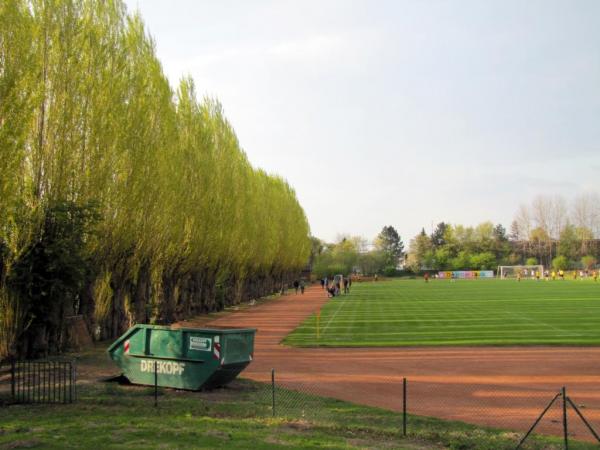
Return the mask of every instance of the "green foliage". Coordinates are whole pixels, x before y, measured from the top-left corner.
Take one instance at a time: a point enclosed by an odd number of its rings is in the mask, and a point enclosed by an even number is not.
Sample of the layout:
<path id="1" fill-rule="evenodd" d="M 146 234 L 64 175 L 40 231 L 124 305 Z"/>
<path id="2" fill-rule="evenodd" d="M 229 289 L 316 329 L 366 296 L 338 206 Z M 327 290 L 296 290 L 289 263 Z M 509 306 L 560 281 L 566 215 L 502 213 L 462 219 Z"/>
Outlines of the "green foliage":
<path id="1" fill-rule="evenodd" d="M 532 257 L 528 258 L 527 258 L 525 262 L 525 265 L 535 265 L 539 264 L 537 259 Z"/>
<path id="2" fill-rule="evenodd" d="M 436 266 L 435 251 L 431 249 L 425 252 L 421 261 L 420 262 L 416 271 L 421 270 L 421 268 L 431 269 L 436 268 Z"/>
<path id="3" fill-rule="evenodd" d="M 431 241 L 422 228 L 421 232 L 410 241 L 410 250 L 408 258 L 409 267 L 414 272 L 418 272 L 423 266 L 431 268 L 431 266 L 425 262 L 433 259 L 429 253 L 431 251 L 432 245 Z"/>
<path id="4" fill-rule="evenodd" d="M 398 276 L 400 272 L 396 267 L 397 266 L 385 266 L 381 271 L 382 275 L 386 277 L 393 277 Z"/>
<path id="5" fill-rule="evenodd" d="M 83 247 L 98 219 L 94 205 L 78 206 L 71 202 L 54 202 L 45 208 L 43 225 L 37 240 L 33 241 L 12 264 L 6 275 L 6 290 L 21 299 L 23 308 L 27 311 L 33 325 L 43 326 L 50 338 L 53 345 L 58 344 L 58 337 L 64 314 L 72 315 L 75 311 L 78 294 L 86 280 L 88 263 Z M 51 349 L 58 352 L 58 347 Z"/>
<path id="6" fill-rule="evenodd" d="M 471 265 L 472 269 L 479 270 L 489 270 L 494 269 L 497 264 L 497 260 L 495 255 L 490 252 L 482 252 L 484 253 L 479 253 L 472 256 L 471 261 Z"/>
<path id="7" fill-rule="evenodd" d="M 552 268 L 555 270 L 564 270 L 568 269 L 569 265 L 569 260 L 564 256 L 563 255 L 559 255 L 552 260 Z"/>
<path id="8" fill-rule="evenodd" d="M 94 327 L 94 298 L 82 297 L 82 292 L 94 292 L 95 278 L 110 279 L 109 323 L 100 323 L 111 336 L 119 333 L 133 320 L 146 320 L 150 304 L 156 320 L 170 322 L 182 314 L 219 307 L 215 299 L 217 280 L 232 288 L 228 301 L 272 291 L 275 283 L 306 266 L 311 249 L 308 222 L 292 188 L 282 179 L 251 167 L 219 102 L 213 99 L 197 100 L 193 81 L 184 78 L 174 94 L 155 54 L 155 47 L 139 16 L 128 16 L 123 2 L 73 2 L 69 0 L 9 0 L 0 2 L 0 270 L 0 292 L 15 291 L 27 305 L 36 305 L 31 314 L 42 318 L 48 305 L 58 302 L 74 303 Z M 77 207 L 84 211 L 93 203 L 94 217 L 78 218 Z M 251 292 L 247 285 L 253 280 L 260 280 Z M 87 232 L 93 221 L 94 234 Z"/>
<path id="9" fill-rule="evenodd" d="M 447 270 L 476 269 L 493 269 L 499 265 L 540 264 L 550 267 L 553 256 L 562 255 L 566 257 L 570 266 L 576 266 L 583 256 L 589 255 L 599 259 L 598 246 L 590 227 L 583 225 L 581 217 L 577 219 L 578 227 L 568 223 L 563 227 L 560 236 L 556 236 L 557 232 L 549 233 L 547 224 L 531 228 L 530 218 L 525 213 L 524 225 L 515 220 L 512 225 L 510 239 L 505 228 L 500 224 L 495 225 L 490 222 L 484 222 L 474 227 L 459 225 L 450 225 L 444 222 L 439 223 L 430 237 L 426 235 L 424 229 L 410 241 L 410 248 L 407 260 L 410 268 L 415 272 L 425 268 Z M 556 215 L 561 211 L 555 211 Z"/>
<path id="10" fill-rule="evenodd" d="M 581 245 L 576 228 L 572 224 L 567 224 L 563 229 L 560 235 L 560 239 L 558 247 L 558 253 L 564 256 L 571 261 L 577 259 L 578 251 Z"/>
<path id="11" fill-rule="evenodd" d="M 584 268 L 588 270 L 590 270 L 594 268 L 595 267 L 597 263 L 597 259 L 593 256 L 590 255 L 586 255 L 581 258 L 581 263 Z"/>
<path id="12" fill-rule="evenodd" d="M 390 226 L 384 226 L 382 230 L 377 237 L 375 241 L 377 248 L 385 254 L 386 260 L 386 265 L 392 267 L 394 270 L 397 265 L 399 260 L 403 253 L 404 245 L 398 233 L 394 227 Z"/>
<path id="13" fill-rule="evenodd" d="M 309 260 L 309 265 L 312 267 L 315 261 L 322 252 L 323 252 L 324 248 L 324 243 L 319 239 L 313 236 L 310 237 L 311 243 L 311 248 Z"/>
<path id="14" fill-rule="evenodd" d="M 13 356 L 17 354 L 17 346 L 23 330 L 27 329 L 30 324 L 30 320 L 26 308 L 22 303 L 20 298 L 9 290 L 3 289 L 0 292 L 0 355 L 8 355 Z"/>
<path id="15" fill-rule="evenodd" d="M 508 241 L 508 237 L 505 229 L 502 224 L 498 224 L 493 228 L 494 239 L 499 242 L 506 242 Z"/>
<path id="16" fill-rule="evenodd" d="M 366 240 L 360 237 L 346 237 L 334 244 L 324 244 L 321 251 L 317 256 L 313 265 L 313 274 L 319 278 L 330 277 L 340 273 L 346 275 L 357 272 L 364 275 L 387 274 L 393 277 L 396 273 L 396 264 L 390 265 L 390 254 L 379 248 L 369 251 L 366 250 Z"/>
<path id="17" fill-rule="evenodd" d="M 359 257 L 359 253 L 355 243 L 352 239 L 343 238 L 339 243 L 326 245 L 322 251 L 317 257 L 313 266 L 313 273 L 320 278 L 328 277 L 330 278 L 337 274 L 349 274 L 353 272 Z"/>
<path id="18" fill-rule="evenodd" d="M 435 250 L 433 264 L 433 268 L 440 270 L 450 266 L 451 254 L 450 249 L 443 247 L 439 247 Z"/>
<path id="19" fill-rule="evenodd" d="M 428 238 L 423 230 L 411 240 L 408 260 L 410 268 L 415 272 L 424 268 L 440 270 L 474 270 L 493 269 L 501 262 L 507 259 L 511 249 L 504 227 L 500 225 L 495 226 L 490 222 L 484 222 L 474 227 L 466 227 L 462 225 L 448 225 L 442 221 L 436 228 L 431 238 Z"/>
<path id="20" fill-rule="evenodd" d="M 452 270 L 463 270 L 470 269 L 472 264 L 471 265 L 472 257 L 466 251 L 462 251 L 448 263 L 442 267 L 439 267 L 439 270 L 449 266 Z"/>
<path id="21" fill-rule="evenodd" d="M 368 276 L 380 273 L 382 273 L 387 276 L 394 276 L 392 275 L 386 275 L 384 271 L 387 259 L 387 256 L 384 252 L 377 250 L 361 253 L 358 258 L 358 266 L 360 269 L 361 273 Z M 395 269 L 395 265 L 393 268 Z"/>
<path id="22" fill-rule="evenodd" d="M 441 221 L 436 227 L 431 237 L 431 241 L 433 246 L 437 248 L 446 245 L 446 234 L 448 227 L 448 225 Z"/>

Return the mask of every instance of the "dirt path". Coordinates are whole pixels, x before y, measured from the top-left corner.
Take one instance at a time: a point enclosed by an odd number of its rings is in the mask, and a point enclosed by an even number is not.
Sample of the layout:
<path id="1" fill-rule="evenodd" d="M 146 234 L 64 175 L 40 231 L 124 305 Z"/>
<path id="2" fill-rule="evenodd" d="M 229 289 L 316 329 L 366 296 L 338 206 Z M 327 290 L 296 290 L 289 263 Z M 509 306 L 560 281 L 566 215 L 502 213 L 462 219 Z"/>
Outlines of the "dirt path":
<path id="1" fill-rule="evenodd" d="M 234 313 L 210 322 L 213 326 L 257 327 L 254 362 L 242 373 L 244 377 L 262 381 L 270 381 L 270 370 L 275 367 L 278 381 L 285 385 L 340 399 L 397 410 L 401 409 L 402 377 L 408 378 L 408 408 L 411 413 L 517 430 L 526 430 L 562 386 L 567 386 L 569 395 L 596 427 L 600 429 L 600 347 L 461 347 L 361 348 L 291 348 L 280 345 L 280 341 L 306 318 L 329 300 L 321 287 L 310 287 L 304 295 L 291 295 Z M 540 425 L 541 432 L 561 434 L 560 402 Z M 581 425 L 573 412 L 569 417 L 570 432 L 575 438 L 588 440 L 591 436 Z M 193 319 L 185 325 L 195 325 Z"/>

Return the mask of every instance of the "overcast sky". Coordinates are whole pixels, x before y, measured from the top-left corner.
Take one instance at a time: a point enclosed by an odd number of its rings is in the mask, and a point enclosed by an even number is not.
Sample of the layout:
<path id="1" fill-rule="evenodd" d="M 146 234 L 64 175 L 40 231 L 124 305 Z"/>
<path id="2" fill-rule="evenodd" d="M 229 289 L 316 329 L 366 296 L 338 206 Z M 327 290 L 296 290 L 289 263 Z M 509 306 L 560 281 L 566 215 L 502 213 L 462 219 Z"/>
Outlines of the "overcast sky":
<path id="1" fill-rule="evenodd" d="M 157 54 L 174 87 L 183 75 L 192 75 L 199 94 L 218 97 L 252 164 L 287 178 L 296 191 L 315 236 L 332 241 L 340 232 L 372 238 L 387 224 L 397 228 L 406 244 L 418 231 L 440 221 L 470 225 L 489 220 L 509 226 L 519 203 L 528 203 L 538 194 L 561 194 L 569 199 L 583 192 L 597 191 L 600 177 L 600 1 L 480 1 L 386 1 L 268 0 L 262 1 L 126 0 L 130 11 L 139 10 L 157 46 Z"/>

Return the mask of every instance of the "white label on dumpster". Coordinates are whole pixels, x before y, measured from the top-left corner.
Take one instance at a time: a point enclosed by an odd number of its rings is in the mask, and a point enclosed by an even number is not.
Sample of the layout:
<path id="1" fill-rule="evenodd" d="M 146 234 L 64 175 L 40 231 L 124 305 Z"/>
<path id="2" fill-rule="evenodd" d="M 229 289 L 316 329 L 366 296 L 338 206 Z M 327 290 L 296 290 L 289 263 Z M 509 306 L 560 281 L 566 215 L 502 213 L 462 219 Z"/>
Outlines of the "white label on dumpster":
<path id="1" fill-rule="evenodd" d="M 189 347 L 190 350 L 195 350 L 210 351 L 211 349 L 211 344 L 212 342 L 210 338 L 199 337 L 195 336 L 190 336 Z"/>
<path id="2" fill-rule="evenodd" d="M 158 374 L 181 375 L 185 368 L 185 363 L 180 362 L 168 361 L 162 361 L 146 360 L 142 359 L 140 364 L 140 368 L 141 372 L 145 372 L 154 373 L 155 369 L 155 362 L 156 364 L 156 370 Z"/>

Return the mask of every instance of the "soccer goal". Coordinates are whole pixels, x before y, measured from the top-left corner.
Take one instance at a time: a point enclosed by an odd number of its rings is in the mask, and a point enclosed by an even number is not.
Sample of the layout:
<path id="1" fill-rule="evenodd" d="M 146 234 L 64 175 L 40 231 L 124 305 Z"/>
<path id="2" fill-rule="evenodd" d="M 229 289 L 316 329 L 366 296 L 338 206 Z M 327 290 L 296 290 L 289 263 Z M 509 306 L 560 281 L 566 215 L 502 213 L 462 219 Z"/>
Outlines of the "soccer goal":
<path id="1" fill-rule="evenodd" d="M 497 274 L 500 279 L 511 278 L 517 278 L 519 275 L 523 278 L 543 278 L 544 274 L 544 265 L 514 265 L 512 266 L 498 266 Z"/>

